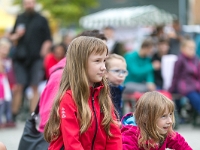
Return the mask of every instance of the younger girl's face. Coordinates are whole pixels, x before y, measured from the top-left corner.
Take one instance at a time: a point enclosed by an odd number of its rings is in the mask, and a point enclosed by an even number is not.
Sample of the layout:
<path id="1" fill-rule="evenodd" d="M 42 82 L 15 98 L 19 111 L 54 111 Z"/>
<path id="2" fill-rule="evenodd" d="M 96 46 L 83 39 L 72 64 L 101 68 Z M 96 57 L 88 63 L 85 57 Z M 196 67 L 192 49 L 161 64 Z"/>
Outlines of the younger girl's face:
<path id="1" fill-rule="evenodd" d="M 172 125 L 173 121 L 172 123 L 172 119 L 173 113 L 168 111 L 167 109 L 164 114 L 158 118 L 157 123 L 158 132 L 161 134 L 167 134 Z"/>
<path id="2" fill-rule="evenodd" d="M 87 74 L 88 74 L 89 85 L 92 86 L 94 85 L 92 84 L 102 81 L 102 79 L 105 73 L 106 68 L 105 65 L 105 61 L 107 56 L 107 52 L 106 50 L 101 54 L 92 53 L 89 57 L 88 60 L 88 70 Z"/>

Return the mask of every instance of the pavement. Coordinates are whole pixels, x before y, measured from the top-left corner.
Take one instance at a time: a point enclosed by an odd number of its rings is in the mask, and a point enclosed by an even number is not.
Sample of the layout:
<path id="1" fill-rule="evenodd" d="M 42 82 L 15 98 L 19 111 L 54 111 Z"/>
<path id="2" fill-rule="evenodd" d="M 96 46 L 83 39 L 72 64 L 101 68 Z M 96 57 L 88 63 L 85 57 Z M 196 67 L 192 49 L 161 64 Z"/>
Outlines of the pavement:
<path id="1" fill-rule="evenodd" d="M 18 125 L 14 128 L 0 129 L 0 141 L 4 143 L 6 145 L 7 149 L 8 150 L 17 150 L 21 135 L 22 135 L 23 130 L 25 122 L 23 121 L 18 121 L 17 124 Z M 178 129 L 177 130 L 186 140 L 193 149 L 194 150 L 200 150 L 200 128 L 194 128 L 191 124 L 187 124 L 185 125 L 180 125 Z"/>

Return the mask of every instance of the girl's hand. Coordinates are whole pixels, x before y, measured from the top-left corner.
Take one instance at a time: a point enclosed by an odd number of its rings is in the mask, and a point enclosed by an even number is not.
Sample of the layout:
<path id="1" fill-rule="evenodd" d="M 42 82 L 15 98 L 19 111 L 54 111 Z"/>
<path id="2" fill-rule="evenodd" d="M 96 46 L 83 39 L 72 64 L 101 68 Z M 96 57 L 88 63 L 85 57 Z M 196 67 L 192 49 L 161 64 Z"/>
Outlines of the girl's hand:
<path id="1" fill-rule="evenodd" d="M 121 121 L 117 121 L 118 126 L 119 124 L 120 130 L 122 126 L 122 125 Z"/>

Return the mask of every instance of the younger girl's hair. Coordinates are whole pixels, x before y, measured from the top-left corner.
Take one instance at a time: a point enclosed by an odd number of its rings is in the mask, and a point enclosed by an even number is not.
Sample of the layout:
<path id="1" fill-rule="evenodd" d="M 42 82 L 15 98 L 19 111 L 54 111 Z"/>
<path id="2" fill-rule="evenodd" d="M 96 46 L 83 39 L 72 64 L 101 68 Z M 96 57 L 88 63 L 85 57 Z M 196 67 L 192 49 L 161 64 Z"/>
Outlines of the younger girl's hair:
<path id="1" fill-rule="evenodd" d="M 80 125 L 80 134 L 83 134 L 88 128 L 91 124 L 92 118 L 92 113 L 90 108 L 88 104 L 88 100 L 90 95 L 90 90 L 89 83 L 87 75 L 87 70 L 88 58 L 92 53 L 97 54 L 102 54 L 106 51 L 108 55 L 108 50 L 106 44 L 102 40 L 92 37 L 81 36 L 74 39 L 69 46 L 67 53 L 67 62 L 63 72 L 59 90 L 55 99 L 53 107 L 51 111 L 50 117 L 45 127 L 44 136 L 47 142 L 50 142 L 58 138 L 60 133 L 59 128 L 60 124 L 59 107 L 62 97 L 66 91 L 66 90 L 70 89 L 72 92 L 72 96 L 74 100 L 77 107 L 78 112 L 77 117 L 79 121 Z M 102 88 L 98 97 L 101 110 L 103 111 L 104 117 L 102 123 L 104 127 L 106 133 L 111 136 L 110 127 L 111 122 L 114 122 L 112 115 L 112 102 L 110 98 L 109 87 L 104 76 L 100 84 L 103 84 L 104 88 Z"/>
<path id="2" fill-rule="evenodd" d="M 126 63 L 125 59 L 121 56 L 117 54 L 109 54 L 109 55 L 106 60 L 106 68 L 107 70 L 110 69 L 110 61 L 114 59 L 116 59 L 121 60 Z"/>
<path id="3" fill-rule="evenodd" d="M 173 126 L 175 122 L 174 117 L 174 105 L 173 101 L 169 99 L 159 92 L 154 91 L 152 92 L 148 92 L 142 95 L 141 97 L 136 104 L 134 116 L 135 116 L 136 122 L 140 130 L 140 134 L 138 143 L 140 147 L 146 148 L 149 149 L 153 147 L 154 149 L 157 145 L 157 143 L 162 143 L 164 140 L 166 135 L 162 135 L 158 132 L 157 121 L 166 111 L 169 111 L 169 113 L 172 113 L 172 124 Z M 171 125 L 169 132 L 167 134 L 173 137 L 174 133 L 174 132 Z"/>
<path id="4" fill-rule="evenodd" d="M 1 38 L 0 41 L 0 47 L 3 46 L 7 46 L 9 49 L 11 46 L 11 42 L 6 38 Z"/>

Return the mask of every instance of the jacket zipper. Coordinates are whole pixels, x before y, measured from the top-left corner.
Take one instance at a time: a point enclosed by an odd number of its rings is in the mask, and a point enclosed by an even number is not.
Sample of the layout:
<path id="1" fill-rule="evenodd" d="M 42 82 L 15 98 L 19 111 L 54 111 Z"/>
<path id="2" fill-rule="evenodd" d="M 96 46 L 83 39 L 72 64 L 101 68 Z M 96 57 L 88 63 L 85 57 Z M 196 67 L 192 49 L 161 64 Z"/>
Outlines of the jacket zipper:
<path id="1" fill-rule="evenodd" d="M 94 137 L 93 137 L 91 150 L 94 150 L 94 143 L 96 138 L 98 126 L 98 122 L 96 114 L 96 112 L 94 104 L 94 94 L 93 92 L 92 99 L 92 106 L 95 119 L 96 124 Z"/>

